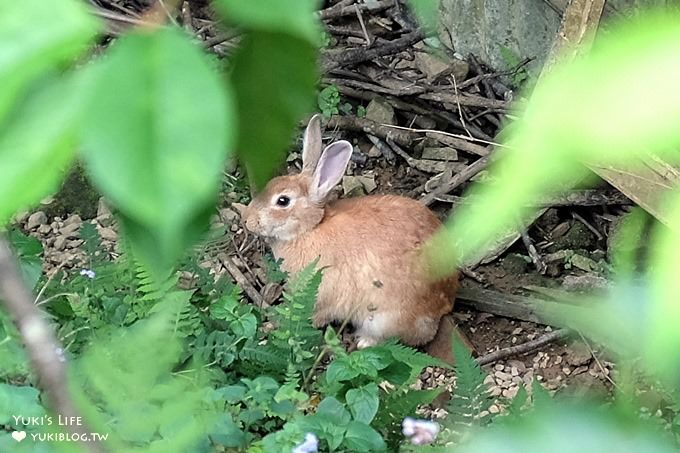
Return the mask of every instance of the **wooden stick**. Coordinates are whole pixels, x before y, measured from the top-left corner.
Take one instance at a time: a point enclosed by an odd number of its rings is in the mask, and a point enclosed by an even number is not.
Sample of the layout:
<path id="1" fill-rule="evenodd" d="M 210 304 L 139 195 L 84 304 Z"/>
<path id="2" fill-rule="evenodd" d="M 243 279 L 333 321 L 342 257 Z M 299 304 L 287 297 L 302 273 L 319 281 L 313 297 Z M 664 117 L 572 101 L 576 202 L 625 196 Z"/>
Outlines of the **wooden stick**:
<path id="1" fill-rule="evenodd" d="M 571 329 L 563 328 L 543 335 L 535 339 L 522 344 L 501 349 L 485 355 L 476 359 L 477 363 L 481 366 L 501 360 L 513 355 L 524 354 L 531 352 L 549 343 L 565 338 L 571 333 Z"/>
<path id="2" fill-rule="evenodd" d="M 34 303 L 34 297 L 25 285 L 8 243 L 4 237 L 0 237 L 0 298 L 16 324 L 29 356 L 40 385 L 47 396 L 50 406 L 56 414 L 69 420 L 78 420 L 82 423 L 69 423 L 64 426 L 65 430 L 80 440 L 82 447 L 89 451 L 96 452 L 103 451 L 97 442 L 87 442 L 91 432 L 71 398 L 67 384 L 65 359 L 59 351 L 63 351 L 44 315 Z"/>

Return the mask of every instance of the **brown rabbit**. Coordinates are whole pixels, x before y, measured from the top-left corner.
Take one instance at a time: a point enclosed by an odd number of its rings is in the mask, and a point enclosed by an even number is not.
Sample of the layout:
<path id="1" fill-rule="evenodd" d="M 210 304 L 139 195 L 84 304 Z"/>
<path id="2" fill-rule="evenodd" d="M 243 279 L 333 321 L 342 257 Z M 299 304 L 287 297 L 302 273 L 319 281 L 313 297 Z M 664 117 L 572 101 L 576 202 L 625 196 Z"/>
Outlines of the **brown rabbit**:
<path id="1" fill-rule="evenodd" d="M 243 212 L 246 228 L 268 240 L 276 259 L 283 258 L 282 269 L 294 274 L 317 258 L 324 269 L 313 321 L 317 328 L 334 321 L 350 320 L 357 332 L 357 348 L 368 347 L 390 337 L 398 337 L 407 345 L 418 346 L 432 341 L 438 331 L 442 316 L 450 312 L 458 285 L 457 274 L 438 281 L 431 280 L 427 265 L 420 253 L 422 245 L 442 224 L 427 207 L 412 199 L 389 195 L 359 197 L 326 203 L 327 196 L 342 177 L 352 153 L 352 145 L 346 141 L 333 142 L 322 151 L 320 120 L 318 114 L 310 120 L 304 139 L 302 172 L 296 175 L 276 177 L 252 201 Z M 451 329 L 447 329 L 448 338 L 443 343 L 450 344 Z"/>

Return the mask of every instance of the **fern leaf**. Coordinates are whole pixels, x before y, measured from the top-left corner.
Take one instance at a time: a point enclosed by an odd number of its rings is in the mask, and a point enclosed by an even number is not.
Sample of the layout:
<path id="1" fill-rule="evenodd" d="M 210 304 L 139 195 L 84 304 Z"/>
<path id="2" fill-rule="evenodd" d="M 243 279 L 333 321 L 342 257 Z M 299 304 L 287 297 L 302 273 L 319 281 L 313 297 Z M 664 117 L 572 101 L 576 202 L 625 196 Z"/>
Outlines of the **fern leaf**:
<path id="1" fill-rule="evenodd" d="M 488 410 L 493 403 L 493 399 L 484 381 L 486 376 L 478 364 L 472 357 L 464 346 L 459 341 L 454 340 L 453 347 L 455 360 L 456 388 L 448 404 L 449 420 L 452 424 L 455 431 L 463 431 L 474 426 L 480 426 L 489 422 L 488 417 L 481 417 L 482 413 Z"/>

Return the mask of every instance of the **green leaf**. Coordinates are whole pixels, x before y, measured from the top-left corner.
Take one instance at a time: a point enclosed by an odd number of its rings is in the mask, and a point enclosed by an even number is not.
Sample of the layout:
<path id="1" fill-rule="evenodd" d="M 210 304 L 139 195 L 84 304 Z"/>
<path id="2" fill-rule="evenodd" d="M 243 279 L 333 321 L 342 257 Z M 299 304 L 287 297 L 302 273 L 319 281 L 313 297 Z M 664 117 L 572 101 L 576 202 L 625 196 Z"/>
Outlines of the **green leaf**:
<path id="1" fill-rule="evenodd" d="M 41 255 L 43 251 L 42 243 L 37 239 L 31 236 L 25 235 L 18 230 L 14 229 L 9 232 L 8 237 L 13 250 L 16 256 L 19 260 L 20 267 L 24 280 L 28 287 L 33 289 L 42 275 L 43 268 Z"/>
<path id="2" fill-rule="evenodd" d="M 667 453 L 677 451 L 677 445 L 656 427 L 650 426 L 638 419 L 635 423 L 626 423 L 611 414 L 607 414 L 595 407 L 585 406 L 553 405 L 550 409 L 540 410 L 523 417 L 521 423 L 504 424 L 478 432 L 465 443 L 456 448 L 456 452 L 467 453 L 492 452 L 497 453 L 542 453 L 602 452 L 606 451 L 624 452 Z"/>
<path id="3" fill-rule="evenodd" d="M 238 424 L 234 422 L 231 415 L 227 413 L 224 413 L 219 415 L 214 426 L 209 434 L 210 438 L 215 442 L 229 448 L 244 448 L 246 444 L 247 440 L 246 434 L 239 428 Z"/>
<path id="4" fill-rule="evenodd" d="M 216 0 L 214 4 L 218 11 L 227 21 L 250 30 L 278 32 L 306 40 L 313 45 L 320 45 L 321 29 L 315 15 L 319 1 L 313 0 L 259 0 L 255 2 L 236 0 Z"/>
<path id="5" fill-rule="evenodd" d="M 233 404 L 241 401 L 244 397 L 247 389 L 241 385 L 230 385 L 215 390 L 214 393 L 216 397 L 224 398 L 228 403 Z"/>
<path id="6" fill-rule="evenodd" d="M 351 418 L 350 414 L 340 402 L 335 397 L 325 397 L 319 404 L 317 408 L 317 415 L 325 416 L 332 420 L 337 425 L 343 426 L 350 422 Z"/>
<path id="7" fill-rule="evenodd" d="M 86 93 L 81 85 L 79 79 L 68 75 L 60 77 L 50 77 L 42 79 L 31 87 L 31 91 L 11 113 L 4 123 L 0 125 L 0 225 L 5 224 L 14 213 L 35 203 L 55 190 L 61 180 L 65 176 L 64 172 L 72 161 L 76 148 L 76 132 Z"/>
<path id="8" fill-rule="evenodd" d="M 118 208 L 126 234 L 143 262 L 167 269 L 207 227 L 207 221 L 215 199 L 227 150 L 231 147 L 235 116 L 232 110 L 230 92 L 221 82 L 219 75 L 211 69 L 208 59 L 181 31 L 173 28 L 165 28 L 152 32 L 128 34 L 113 45 L 107 58 L 103 58 L 92 68 L 95 88 L 92 105 L 83 132 L 86 163 L 96 185 Z"/>
<path id="9" fill-rule="evenodd" d="M 372 421 L 378 411 L 379 403 L 379 392 L 377 384 L 371 383 L 362 387 L 351 389 L 346 392 L 345 398 L 354 419 L 360 422 L 368 424 Z"/>
<path id="10" fill-rule="evenodd" d="M 231 77 L 237 98 L 239 122 L 238 152 L 255 187 L 262 188 L 283 161 L 284 153 L 291 141 L 293 130 L 303 114 L 313 107 L 317 75 L 316 60 L 316 48 L 307 41 L 282 33 L 257 31 L 249 34 L 243 39 L 240 49 L 233 59 L 233 71 Z"/>
<path id="11" fill-rule="evenodd" d="M 29 418 L 30 417 L 38 417 L 45 415 L 45 411 L 39 402 L 39 393 L 37 389 L 29 386 L 16 386 L 0 383 L 0 424 L 12 426 L 19 429 L 22 425 L 17 424 L 13 416 L 19 416 L 21 422 L 21 417 Z"/>
<path id="12" fill-rule="evenodd" d="M 443 273 L 463 263 L 480 258 L 490 246 L 495 236 L 506 229 L 514 227 L 530 213 L 524 207 L 536 202 L 537 198 L 568 189 L 587 174 L 581 160 L 606 168 L 611 164 L 634 163 L 641 150 L 652 150 L 656 153 L 675 152 L 680 141 L 680 90 L 652 90 L 644 95 L 621 95 L 644 79 L 649 86 L 662 87 L 666 81 L 680 79 L 680 61 L 677 50 L 680 46 L 680 23 L 676 13 L 657 13 L 609 28 L 606 35 L 599 35 L 597 44 L 589 54 L 572 62 L 558 65 L 546 76 L 535 90 L 527 107 L 518 114 L 519 118 L 507 131 L 511 134 L 504 144 L 512 149 L 490 167 L 495 183 L 477 187 L 471 193 L 475 200 L 458 210 L 445 229 L 441 231 L 429 245 L 437 269 Z M 662 341 L 675 351 L 680 340 L 676 342 Z M 657 347 L 661 341 L 652 348 L 662 356 L 666 350 Z M 642 56 L 636 59 L 629 58 L 632 54 Z M 493 221 L 489 221 L 489 213 L 493 213 Z M 673 324 L 669 328 L 678 333 Z"/>
<path id="13" fill-rule="evenodd" d="M 97 27 L 97 21 L 86 11 L 82 2 L 75 0 L 51 0 L 48 8 L 43 0 L 23 0 L 18 2 L 10 1 L 0 1 L 0 87 L 0 125 L 12 103 L 20 97 L 28 86 L 36 77 L 56 64 L 73 57 L 85 49 L 88 42 L 93 37 Z"/>
<path id="14" fill-rule="evenodd" d="M 386 450 L 386 445 L 381 435 L 368 425 L 357 421 L 352 421 L 348 426 L 345 436 L 344 443 L 351 451 L 382 451 Z"/>
<path id="15" fill-rule="evenodd" d="M 346 381 L 354 378 L 359 375 L 359 372 L 355 369 L 351 367 L 348 357 L 339 357 L 332 362 L 328 367 L 326 371 L 326 379 L 329 383 Z"/>
<path id="16" fill-rule="evenodd" d="M 438 22 L 440 16 L 439 9 L 440 0 L 408 0 L 408 4 L 418 20 L 423 29 L 430 34 L 436 31 Z"/>

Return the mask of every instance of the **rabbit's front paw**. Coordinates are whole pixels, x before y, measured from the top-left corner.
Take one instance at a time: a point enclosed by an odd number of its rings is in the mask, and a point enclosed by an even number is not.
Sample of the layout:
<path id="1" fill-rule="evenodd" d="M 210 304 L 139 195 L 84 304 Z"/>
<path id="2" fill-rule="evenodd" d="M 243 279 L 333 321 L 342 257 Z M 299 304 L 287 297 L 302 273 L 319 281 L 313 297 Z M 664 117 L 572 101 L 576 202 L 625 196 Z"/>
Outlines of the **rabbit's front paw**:
<path id="1" fill-rule="evenodd" d="M 368 347 L 375 346 L 378 342 L 378 340 L 372 337 L 368 337 L 364 336 L 363 337 L 359 337 L 357 343 L 357 348 L 359 349 L 363 349 Z"/>

